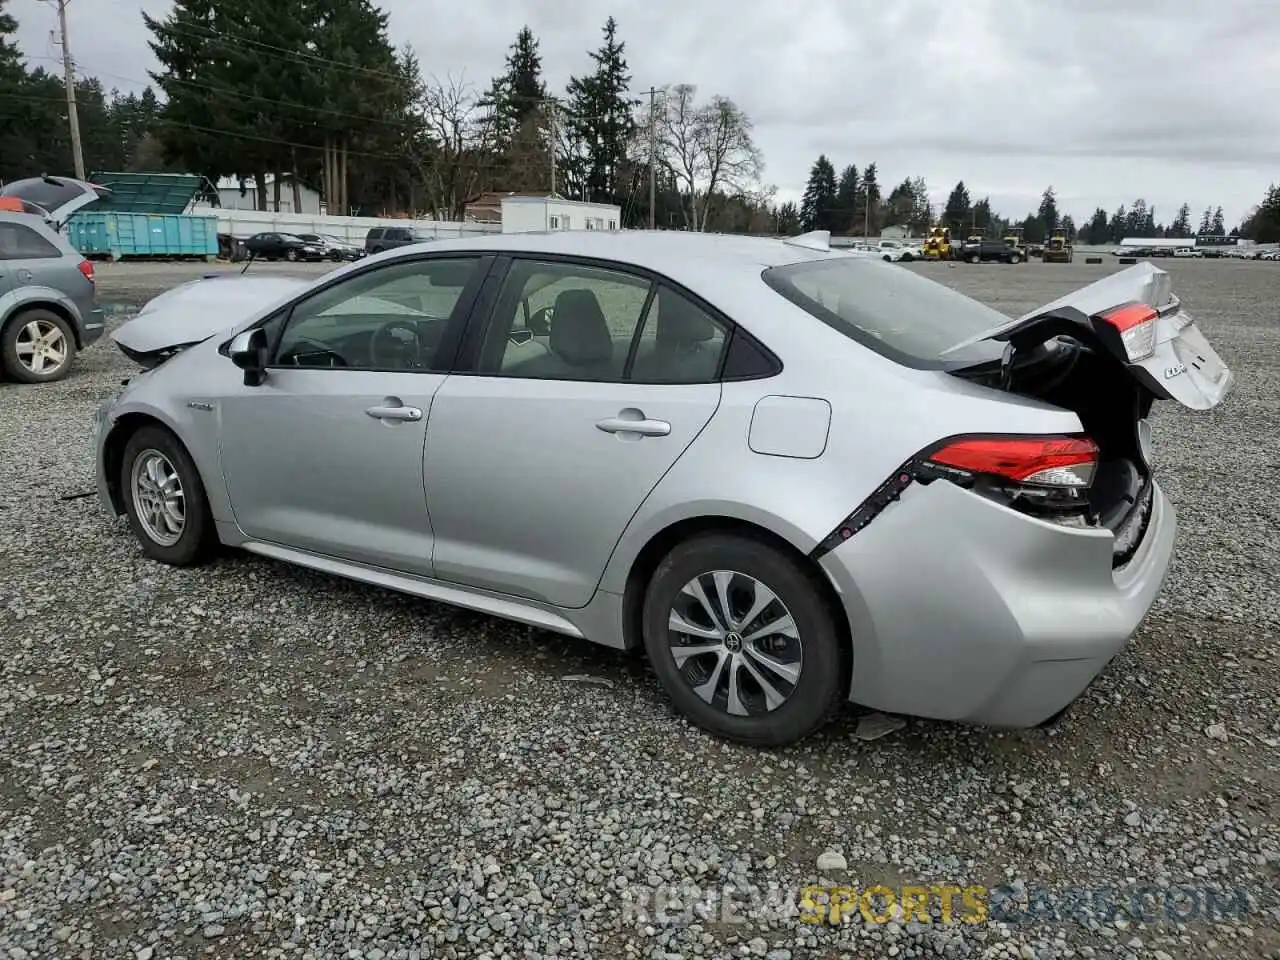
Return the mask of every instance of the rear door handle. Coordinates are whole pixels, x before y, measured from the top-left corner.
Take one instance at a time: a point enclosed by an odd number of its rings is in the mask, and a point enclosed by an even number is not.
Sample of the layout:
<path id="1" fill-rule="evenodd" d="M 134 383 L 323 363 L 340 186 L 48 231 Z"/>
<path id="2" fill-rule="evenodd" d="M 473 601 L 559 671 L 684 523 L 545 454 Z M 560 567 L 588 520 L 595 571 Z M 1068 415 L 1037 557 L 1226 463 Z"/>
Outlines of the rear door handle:
<path id="1" fill-rule="evenodd" d="M 597 428 L 607 433 L 620 434 L 633 434 L 652 437 L 667 436 L 671 431 L 671 424 L 665 421 L 644 418 L 643 412 L 630 408 L 620 412 L 619 416 L 602 420 L 596 424 Z"/>
<path id="2" fill-rule="evenodd" d="M 394 421 L 421 421 L 424 412 L 419 408 L 410 406 L 377 405 L 366 409 L 366 415 L 376 419 Z"/>

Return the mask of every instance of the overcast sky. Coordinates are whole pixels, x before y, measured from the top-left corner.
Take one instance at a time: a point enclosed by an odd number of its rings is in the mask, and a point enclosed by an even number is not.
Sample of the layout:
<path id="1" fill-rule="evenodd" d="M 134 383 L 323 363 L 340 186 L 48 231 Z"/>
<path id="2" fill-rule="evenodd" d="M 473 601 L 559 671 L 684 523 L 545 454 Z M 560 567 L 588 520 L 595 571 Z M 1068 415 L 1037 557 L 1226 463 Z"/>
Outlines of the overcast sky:
<path id="1" fill-rule="evenodd" d="M 751 116 L 766 163 L 765 177 L 783 199 L 798 199 L 813 160 L 824 152 L 838 168 L 876 162 L 885 189 L 907 176 L 924 176 L 938 204 L 961 178 L 975 198 L 989 195 L 997 212 L 1012 216 L 1033 211 L 1045 186 L 1054 185 L 1062 211 L 1084 220 L 1098 204 L 1109 210 L 1143 196 L 1166 224 L 1184 200 L 1192 205 L 1194 226 L 1206 205 L 1223 205 L 1229 227 L 1242 217 L 1280 172 L 1280 0 L 1067 0 L 722 0 L 380 0 L 391 15 L 392 42 L 413 44 L 427 74 L 462 75 L 482 87 L 497 72 L 516 32 L 527 22 L 540 41 L 546 79 L 558 91 L 570 75 L 590 69 L 586 51 L 599 45 L 599 28 L 610 13 L 618 19 L 636 90 L 683 82 L 696 84 L 700 95 L 727 94 Z M 70 0 L 71 46 L 80 70 L 122 89 L 140 88 L 153 64 L 136 0 Z M 33 59 L 57 56 L 49 35 L 57 23 L 51 5 L 40 0 L 9 0 L 23 50 Z M 142 0 L 141 7 L 154 15 L 169 8 L 169 0 Z"/>

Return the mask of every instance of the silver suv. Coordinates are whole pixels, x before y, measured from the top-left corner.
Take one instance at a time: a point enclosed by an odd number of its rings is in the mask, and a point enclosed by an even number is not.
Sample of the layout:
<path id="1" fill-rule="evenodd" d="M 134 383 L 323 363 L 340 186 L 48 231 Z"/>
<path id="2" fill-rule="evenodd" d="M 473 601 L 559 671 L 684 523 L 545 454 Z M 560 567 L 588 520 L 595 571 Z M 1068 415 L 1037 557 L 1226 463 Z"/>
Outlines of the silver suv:
<path id="1" fill-rule="evenodd" d="M 96 341 L 104 331 L 103 311 L 96 304 L 94 266 L 76 251 L 58 229 L 75 210 L 109 195 L 109 191 L 85 182 L 63 178 L 42 177 L 13 182 L 0 190 L 0 197 L 15 199 L 25 212 L 0 211 L 0 370 L 6 378 L 29 384 L 60 380 L 70 372 L 76 353 Z"/>

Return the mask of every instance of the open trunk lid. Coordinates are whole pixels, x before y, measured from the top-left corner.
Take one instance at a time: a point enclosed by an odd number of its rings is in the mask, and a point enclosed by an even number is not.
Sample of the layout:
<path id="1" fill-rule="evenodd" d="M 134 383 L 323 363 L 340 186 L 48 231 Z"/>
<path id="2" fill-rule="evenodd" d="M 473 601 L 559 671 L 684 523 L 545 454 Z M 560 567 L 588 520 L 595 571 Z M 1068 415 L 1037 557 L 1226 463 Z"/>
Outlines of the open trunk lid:
<path id="1" fill-rule="evenodd" d="M 101 185 L 71 178 L 46 176 L 15 180 L 0 188 L 0 196 L 11 198 L 22 203 L 27 212 L 41 216 L 60 227 L 77 211 L 97 201 L 110 199 L 113 191 Z"/>
<path id="2" fill-rule="evenodd" d="M 1167 272 L 1143 263 L 1078 290 L 1019 318 L 974 335 L 942 352 L 945 358 L 987 340 L 1005 344 L 1001 357 L 949 369 L 953 375 L 1004 391 L 1043 400 L 1076 413 L 1086 434 L 1097 444 L 1099 454 L 1083 521 L 1112 530 L 1114 566 L 1126 564 L 1144 538 L 1152 507 L 1151 444 L 1147 418 L 1154 400 L 1171 399 L 1191 409 L 1206 410 L 1217 406 L 1229 392 L 1234 378 L 1172 291 Z"/>
<path id="3" fill-rule="evenodd" d="M 1015 320 L 974 335 L 943 351 L 944 357 L 987 339 L 1006 343 L 1004 368 L 1017 364 L 1017 352 L 1034 349 L 1055 338 L 1066 336 L 1116 359 L 1154 399 L 1171 399 L 1191 409 L 1204 410 L 1217 406 L 1229 391 L 1234 378 L 1173 292 L 1169 273 L 1146 262 L 1119 272 L 1043 306 Z"/>

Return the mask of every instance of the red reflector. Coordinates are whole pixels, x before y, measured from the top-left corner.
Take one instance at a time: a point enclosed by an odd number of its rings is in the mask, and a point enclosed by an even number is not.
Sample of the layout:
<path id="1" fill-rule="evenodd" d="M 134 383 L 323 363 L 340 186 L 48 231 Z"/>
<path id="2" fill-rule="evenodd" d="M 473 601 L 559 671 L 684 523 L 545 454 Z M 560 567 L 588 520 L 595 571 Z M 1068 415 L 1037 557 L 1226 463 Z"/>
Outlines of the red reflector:
<path id="1" fill-rule="evenodd" d="M 78 269 L 85 277 L 89 282 L 93 283 L 95 279 L 93 264 L 86 259 L 82 259 L 78 265 Z"/>
<path id="2" fill-rule="evenodd" d="M 1004 437 L 963 439 L 947 444 L 929 457 L 933 462 L 976 474 L 996 475 L 1015 482 L 1023 482 L 1033 478 L 1038 482 L 1056 482 L 1055 472 L 1067 468 L 1085 466 L 1092 467 L 1098 460 L 1098 447 L 1090 438 L 1049 436 L 1045 437 Z M 1077 485 L 1068 480 L 1066 485 Z"/>
<path id="3" fill-rule="evenodd" d="M 1157 311 L 1144 304 L 1133 304 L 1120 307 L 1103 315 L 1104 319 L 1119 332 L 1123 333 L 1146 322 L 1155 320 L 1158 315 Z"/>

